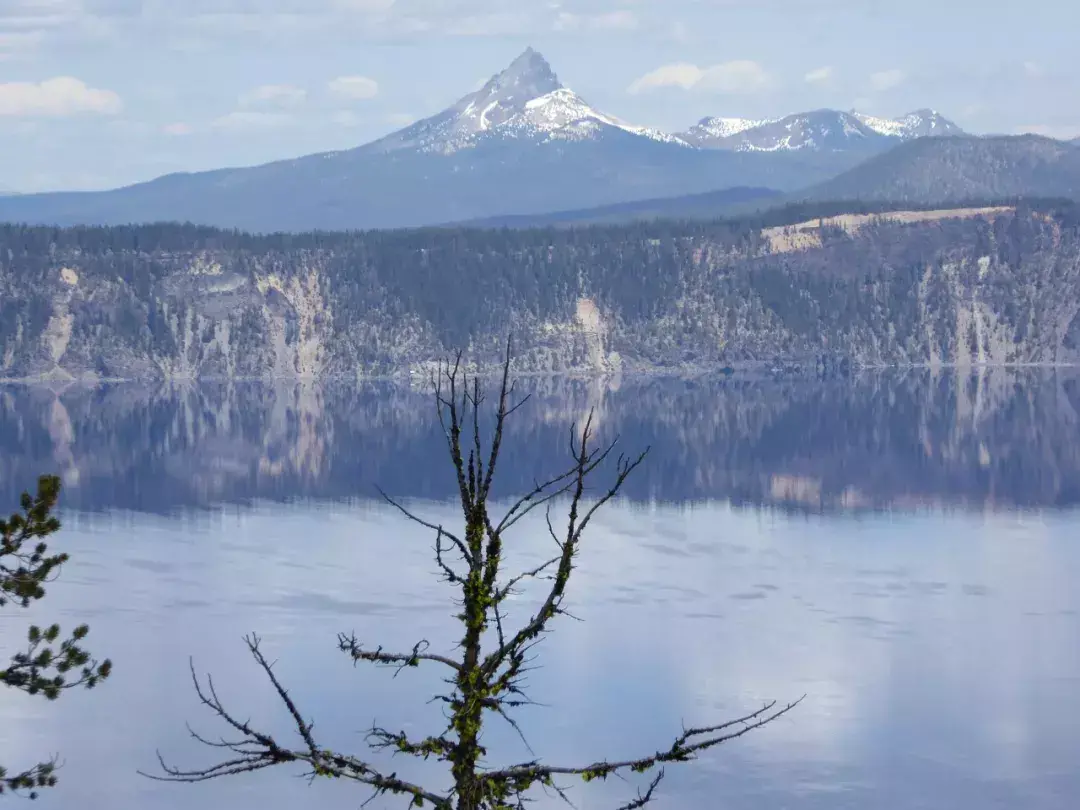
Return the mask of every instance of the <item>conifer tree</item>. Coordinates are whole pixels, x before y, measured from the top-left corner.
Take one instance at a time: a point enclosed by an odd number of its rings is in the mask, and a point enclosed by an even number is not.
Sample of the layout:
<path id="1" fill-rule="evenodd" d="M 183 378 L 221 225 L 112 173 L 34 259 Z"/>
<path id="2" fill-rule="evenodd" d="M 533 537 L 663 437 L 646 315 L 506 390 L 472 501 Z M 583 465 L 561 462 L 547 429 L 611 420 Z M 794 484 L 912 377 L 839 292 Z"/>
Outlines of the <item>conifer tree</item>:
<path id="1" fill-rule="evenodd" d="M 306 719 L 265 655 L 257 634 L 244 637 L 249 653 L 275 690 L 295 729 L 295 741 L 281 740 L 224 706 L 209 675 L 203 680 L 191 664 L 191 677 L 200 702 L 227 727 L 224 737 L 211 738 L 191 730 L 196 740 L 223 753 L 222 759 L 207 767 L 184 770 L 159 758 L 161 773 L 143 775 L 164 781 L 200 782 L 287 764 L 300 765 L 309 777 L 349 780 L 370 789 L 371 797 L 398 793 L 410 806 L 452 810 L 507 810 L 524 807 L 530 791 L 544 789 L 568 801 L 566 786 L 574 778 L 590 781 L 634 772 L 652 777 L 621 810 L 635 810 L 649 803 L 664 774 L 663 765 L 693 760 L 699 753 L 758 729 L 790 711 L 801 699 L 779 707 L 774 700 L 741 717 L 683 730 L 672 742 L 637 756 L 575 764 L 547 764 L 536 760 L 494 765 L 481 736 L 486 724 L 496 717 L 520 732 L 513 710 L 530 703 L 523 681 L 536 647 L 565 611 L 566 593 L 585 531 L 596 512 L 616 496 L 626 480 L 646 456 L 614 456 L 616 444 L 596 445 L 591 413 L 580 432 L 573 427 L 569 439 L 571 461 L 564 470 L 538 483 L 497 516 L 488 504 L 503 444 L 505 424 L 525 400 L 514 401 L 514 386 L 509 382 L 510 354 L 508 345 L 495 407 L 494 425 L 487 442 L 481 427 L 484 399 L 478 377 L 467 375 L 461 355 L 440 366 L 433 382 L 436 406 L 456 480 L 464 526 L 460 532 L 427 521 L 384 493 L 385 500 L 409 519 L 434 533 L 434 557 L 443 579 L 459 590 L 460 641 L 456 654 L 433 652 L 425 639 L 402 653 L 369 646 L 352 634 L 339 634 L 338 648 L 351 660 L 402 669 L 429 665 L 444 670 L 450 691 L 433 698 L 445 705 L 446 727 L 429 737 L 414 737 L 403 731 L 374 726 L 366 737 L 370 749 L 441 761 L 448 771 L 447 785 L 427 786 L 398 776 L 397 770 L 381 769 L 364 755 L 329 750 L 316 740 L 313 721 Z M 551 558 L 535 568 L 506 576 L 507 535 L 525 516 L 543 509 L 553 549 Z M 546 595 L 528 619 L 515 628 L 508 627 L 506 602 L 526 580 L 542 581 Z M 612 474 L 597 496 L 586 496 L 587 483 L 609 466 Z M 569 513 L 557 529 L 551 510 L 564 503 Z"/>
<path id="2" fill-rule="evenodd" d="M 53 513 L 59 496 L 60 480 L 55 476 L 43 476 L 39 479 L 36 497 L 25 491 L 21 498 L 21 510 L 6 520 L 0 519 L 0 608 L 26 608 L 45 597 L 45 586 L 55 580 L 60 568 L 70 557 L 65 553 L 51 554 L 45 539 L 59 530 L 60 523 Z M 76 688 L 92 688 L 110 675 L 112 663 L 107 659 L 99 664 L 82 645 L 89 631 L 87 624 L 78 625 L 62 642 L 60 625 L 53 624 L 45 628 L 32 624 L 27 631 L 25 646 L 14 653 L 5 668 L 0 670 L 0 684 L 50 701 L 55 700 L 65 691 Z M 25 794 L 36 799 L 39 789 L 56 785 L 58 760 L 54 757 L 14 772 L 0 763 L 0 794 Z"/>

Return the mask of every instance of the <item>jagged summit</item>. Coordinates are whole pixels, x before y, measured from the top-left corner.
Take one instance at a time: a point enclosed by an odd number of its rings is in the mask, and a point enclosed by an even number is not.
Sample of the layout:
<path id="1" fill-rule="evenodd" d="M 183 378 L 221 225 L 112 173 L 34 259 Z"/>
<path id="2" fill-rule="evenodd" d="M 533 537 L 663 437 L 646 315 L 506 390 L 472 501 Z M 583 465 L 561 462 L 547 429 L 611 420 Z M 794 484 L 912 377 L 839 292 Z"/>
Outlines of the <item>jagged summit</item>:
<path id="1" fill-rule="evenodd" d="M 377 141 L 368 148 L 384 152 L 411 149 L 427 152 L 450 153 L 474 146 L 482 139 L 495 137 L 579 140 L 598 137 L 607 129 L 613 128 L 658 141 L 681 143 L 679 138 L 657 131 L 628 124 L 594 109 L 579 96 L 561 83 L 549 64 L 541 54 L 530 47 L 476 91 L 463 97 L 446 110 Z"/>
<path id="2" fill-rule="evenodd" d="M 493 76 L 485 85 L 481 92 L 486 91 L 490 94 L 500 94 L 508 98 L 519 95 L 528 98 L 534 98 L 562 88 L 560 81 L 548 62 L 540 53 L 529 47 L 501 72 Z"/>

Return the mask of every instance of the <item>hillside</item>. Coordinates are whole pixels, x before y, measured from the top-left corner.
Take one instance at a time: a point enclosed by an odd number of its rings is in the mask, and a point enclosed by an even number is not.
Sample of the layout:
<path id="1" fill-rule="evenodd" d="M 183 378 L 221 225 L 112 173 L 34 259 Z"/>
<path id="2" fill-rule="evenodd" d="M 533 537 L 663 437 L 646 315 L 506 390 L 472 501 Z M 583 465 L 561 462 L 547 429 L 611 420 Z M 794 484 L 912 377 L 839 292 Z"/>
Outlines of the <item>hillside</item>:
<path id="1" fill-rule="evenodd" d="M 515 336 L 519 369 L 538 372 L 611 373 L 640 370 L 691 370 L 727 365 L 796 365 L 810 370 L 866 364 L 1068 363 L 1080 360 L 1080 220 L 1075 209 L 1043 204 L 989 210 L 827 223 L 811 235 L 802 224 L 844 212 L 832 204 L 767 212 L 748 219 L 700 223 L 658 223 L 579 229 L 489 230 L 463 229 L 261 236 L 171 225 L 102 229 L 0 228 L 0 376 L 72 378 L 319 377 L 421 372 L 448 351 L 461 346 L 478 364 L 497 362 L 499 346 L 509 332 Z M 799 234 L 796 244 L 778 247 L 788 234 Z"/>
<path id="2" fill-rule="evenodd" d="M 718 218 L 750 210 L 756 210 L 770 207 L 783 199 L 784 193 L 772 189 L 736 187 L 708 193 L 642 200 L 597 207 L 530 215 L 509 215 L 469 221 L 461 225 L 486 228 L 501 227 L 521 228 L 557 226 L 562 227 L 601 224 L 615 224 L 658 219 L 689 219 L 698 220 Z"/>
<path id="3" fill-rule="evenodd" d="M 1035 135 L 978 138 L 968 137 L 949 137 L 918 139 L 871 158 L 831 180 L 791 196 L 801 199 L 870 199 L 897 202 L 939 203 L 974 198 L 1012 197 L 1016 196 L 1080 198 L 1080 149 L 1075 145 Z"/>

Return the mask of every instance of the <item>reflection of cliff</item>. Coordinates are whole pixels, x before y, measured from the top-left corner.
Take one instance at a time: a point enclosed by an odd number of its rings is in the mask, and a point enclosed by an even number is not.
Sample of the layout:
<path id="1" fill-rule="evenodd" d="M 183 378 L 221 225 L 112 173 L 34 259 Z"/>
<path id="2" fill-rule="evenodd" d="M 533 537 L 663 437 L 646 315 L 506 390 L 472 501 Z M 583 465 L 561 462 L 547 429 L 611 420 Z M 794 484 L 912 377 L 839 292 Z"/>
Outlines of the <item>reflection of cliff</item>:
<path id="1" fill-rule="evenodd" d="M 946 370 L 861 375 L 849 380 L 621 379 L 618 385 L 566 378 L 522 379 L 518 390 L 533 395 L 510 424 L 507 451 L 501 468 L 503 492 L 530 487 L 534 477 L 565 464 L 570 425 L 594 407 L 603 437 L 619 435 L 626 450 L 653 447 L 647 466 L 627 484 L 630 499 L 677 501 L 711 499 L 812 509 L 910 507 L 922 504 L 948 504 L 971 507 L 1073 505 L 1080 496 L 1080 373 L 994 370 L 967 372 Z M 449 498 L 454 488 L 429 394 L 392 383 L 223 383 L 0 389 L 0 478 L 7 503 L 40 472 L 59 471 L 67 481 L 66 504 L 84 508 L 117 507 L 154 511 L 255 498 L 322 497 L 371 497 L 377 485 L 401 496 Z"/>

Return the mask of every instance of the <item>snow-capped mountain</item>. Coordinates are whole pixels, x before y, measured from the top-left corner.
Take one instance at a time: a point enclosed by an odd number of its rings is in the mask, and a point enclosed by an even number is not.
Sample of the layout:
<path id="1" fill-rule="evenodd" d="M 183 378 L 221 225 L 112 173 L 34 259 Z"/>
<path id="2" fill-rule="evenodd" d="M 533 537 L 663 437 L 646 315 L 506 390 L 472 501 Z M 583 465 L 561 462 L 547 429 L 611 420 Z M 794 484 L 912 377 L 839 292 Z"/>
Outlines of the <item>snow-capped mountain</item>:
<path id="1" fill-rule="evenodd" d="M 897 119 L 887 119 L 867 115 L 854 111 L 850 113 L 869 128 L 880 134 L 905 140 L 921 137 L 961 135 L 965 134 L 959 127 L 936 111 L 931 109 L 921 109 L 909 113 Z"/>
<path id="2" fill-rule="evenodd" d="M 182 221 L 255 231 L 283 231 L 407 227 L 566 211 L 668 197 L 709 194 L 737 187 L 791 192 L 829 180 L 871 156 L 918 134 L 956 131 L 954 125 L 925 110 L 894 121 L 825 109 L 775 120 L 707 119 L 682 136 L 630 124 L 593 107 L 561 82 L 545 59 L 530 47 L 478 89 L 438 113 L 373 142 L 342 150 L 306 155 L 257 166 L 168 175 L 111 191 L 0 196 L 0 220 L 53 224 L 109 224 L 156 221 Z"/>
<path id="3" fill-rule="evenodd" d="M 469 148 L 494 137 L 576 140 L 595 138 L 609 129 L 616 129 L 656 141 L 682 144 L 677 137 L 650 128 L 635 126 L 596 110 L 570 89 L 562 85 L 544 57 L 529 47 L 504 70 L 494 76 L 477 91 L 465 96 L 445 110 L 371 144 L 369 148 L 385 152 L 407 149 L 446 154 Z"/>
<path id="4" fill-rule="evenodd" d="M 918 110 L 897 119 L 880 118 L 860 113 L 823 109 L 773 119 L 759 120 L 711 117 L 703 119 L 679 137 L 696 147 L 751 152 L 770 152 L 800 150 L 819 151 L 873 150 L 918 137 L 964 134 L 959 127 L 933 110 Z"/>

